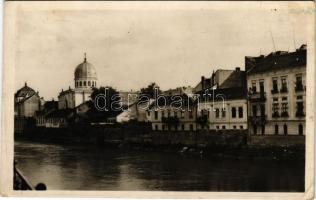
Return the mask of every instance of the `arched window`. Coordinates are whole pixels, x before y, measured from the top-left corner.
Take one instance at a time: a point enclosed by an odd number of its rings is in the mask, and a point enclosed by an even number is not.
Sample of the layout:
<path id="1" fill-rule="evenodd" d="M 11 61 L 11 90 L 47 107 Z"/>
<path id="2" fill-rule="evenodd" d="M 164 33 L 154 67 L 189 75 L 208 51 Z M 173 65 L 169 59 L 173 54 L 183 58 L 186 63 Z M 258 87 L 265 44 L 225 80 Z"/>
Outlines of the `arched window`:
<path id="1" fill-rule="evenodd" d="M 275 135 L 278 135 L 279 132 L 279 128 L 277 124 L 275 126 Z"/>
<path id="2" fill-rule="evenodd" d="M 287 125 L 285 123 L 283 127 L 284 135 L 287 135 L 288 134 Z"/>
<path id="3" fill-rule="evenodd" d="M 298 131 L 299 135 L 303 135 L 303 126 L 304 125 L 300 124 L 298 126 Z"/>
<path id="4" fill-rule="evenodd" d="M 94 82 L 92 80 L 92 86 L 94 86 Z"/>
<path id="5" fill-rule="evenodd" d="M 82 86 L 82 81 L 80 81 L 80 86 Z"/>
<path id="6" fill-rule="evenodd" d="M 88 86 L 91 86 L 91 82 L 89 80 L 88 82 Z"/>
<path id="7" fill-rule="evenodd" d="M 86 86 L 86 81 L 84 81 L 84 86 Z"/>

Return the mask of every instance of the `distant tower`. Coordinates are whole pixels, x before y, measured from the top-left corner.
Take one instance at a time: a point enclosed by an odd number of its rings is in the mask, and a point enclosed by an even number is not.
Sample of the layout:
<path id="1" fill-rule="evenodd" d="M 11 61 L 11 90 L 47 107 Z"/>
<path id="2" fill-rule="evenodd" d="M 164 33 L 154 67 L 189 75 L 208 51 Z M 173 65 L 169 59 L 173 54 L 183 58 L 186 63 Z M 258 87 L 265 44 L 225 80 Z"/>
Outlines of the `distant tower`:
<path id="1" fill-rule="evenodd" d="M 97 86 L 97 76 L 96 71 L 94 67 L 91 63 L 87 62 L 86 53 L 84 53 L 84 61 L 76 67 L 74 75 L 75 87 L 76 89 L 87 90 L 85 89 L 90 89 Z"/>

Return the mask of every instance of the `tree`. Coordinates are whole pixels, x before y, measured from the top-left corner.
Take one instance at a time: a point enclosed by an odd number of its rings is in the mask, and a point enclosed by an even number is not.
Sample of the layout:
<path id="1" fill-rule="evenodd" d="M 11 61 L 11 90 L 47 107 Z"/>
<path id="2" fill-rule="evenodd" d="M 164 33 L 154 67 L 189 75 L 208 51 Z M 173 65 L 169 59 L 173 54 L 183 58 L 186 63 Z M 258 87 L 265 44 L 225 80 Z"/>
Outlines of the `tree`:
<path id="1" fill-rule="evenodd" d="M 114 88 L 110 87 L 102 87 L 98 88 L 93 88 L 93 91 L 91 95 L 92 103 L 93 101 L 92 107 L 89 114 L 92 121 L 101 121 L 110 117 L 114 117 L 117 115 L 122 112 L 121 101 L 119 94 Z"/>
<path id="2" fill-rule="evenodd" d="M 160 94 L 161 92 L 161 90 L 160 90 L 158 85 L 155 83 L 153 82 L 150 84 L 145 88 L 142 88 L 140 92 L 140 96 L 145 96 L 149 98 L 154 98 Z"/>

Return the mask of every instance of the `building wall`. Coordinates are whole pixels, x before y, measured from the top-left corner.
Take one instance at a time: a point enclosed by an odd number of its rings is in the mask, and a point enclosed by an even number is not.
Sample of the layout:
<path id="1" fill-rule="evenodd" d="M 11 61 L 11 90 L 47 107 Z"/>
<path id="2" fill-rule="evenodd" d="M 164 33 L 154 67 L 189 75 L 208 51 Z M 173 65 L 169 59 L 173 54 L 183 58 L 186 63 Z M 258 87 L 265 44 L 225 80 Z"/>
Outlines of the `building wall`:
<path id="1" fill-rule="evenodd" d="M 147 118 L 149 122 L 152 122 L 152 130 L 165 131 L 169 130 L 176 131 L 182 131 L 180 130 L 189 131 L 193 131 L 197 129 L 196 122 L 196 108 L 192 107 L 189 109 L 191 110 L 187 109 L 182 111 L 176 108 L 172 107 L 169 106 L 164 109 L 157 109 L 159 110 L 151 109 L 151 110 L 147 112 Z M 168 116 L 168 110 L 170 113 L 170 117 L 175 117 L 176 115 L 179 120 L 180 121 L 177 123 L 167 123 L 163 122 L 163 116 L 167 118 Z"/>
<path id="2" fill-rule="evenodd" d="M 17 110 L 17 115 L 20 117 L 34 117 L 35 113 L 35 112 L 39 110 L 41 105 L 40 104 L 40 99 L 37 95 L 33 95 L 33 96 L 29 98 L 22 102 L 20 102 L 16 104 Z"/>
<path id="3" fill-rule="evenodd" d="M 198 106 L 198 116 L 202 116 L 202 112 L 207 113 L 208 117 L 208 125 L 209 129 L 214 129 L 218 130 L 223 129 L 247 129 L 247 100 L 245 99 L 241 99 L 237 100 L 231 100 L 208 102 L 200 102 Z M 202 125 L 198 125 L 198 129 L 203 129 Z M 235 114 L 233 117 L 233 109 L 235 109 Z M 218 115 L 216 114 L 218 111 Z"/>
<path id="4" fill-rule="evenodd" d="M 74 100 L 75 98 L 74 106 L 76 107 L 85 102 L 90 100 L 91 99 L 91 95 L 92 91 L 90 90 L 85 90 L 84 93 L 80 90 L 75 90 L 74 96 L 75 94 Z"/>
<path id="5" fill-rule="evenodd" d="M 250 94 L 249 101 L 249 109 L 248 113 L 249 117 L 253 117 L 253 106 L 256 105 L 258 110 L 256 115 L 260 115 L 260 105 L 265 105 L 264 115 L 265 113 L 266 122 L 264 128 L 264 134 L 270 135 L 275 134 L 275 125 L 278 125 L 279 129 L 279 134 L 284 134 L 283 127 L 285 125 L 287 126 L 288 131 L 287 131 L 289 135 L 298 135 L 298 126 L 301 124 L 303 127 L 303 134 L 305 134 L 305 116 L 299 117 L 296 116 L 297 108 L 297 102 L 303 102 L 303 111 L 306 115 L 306 95 L 305 91 L 306 79 L 306 66 L 301 66 L 303 67 L 298 67 L 279 70 L 272 70 L 268 72 L 257 74 L 247 75 L 247 88 L 252 88 L 252 84 L 255 83 L 258 94 L 260 89 L 259 82 L 263 80 L 264 90 L 264 99 L 254 103 L 251 99 L 254 95 Z M 273 111 L 275 107 L 273 104 L 278 106 L 278 112 L 280 116 L 282 112 L 282 104 L 287 104 L 288 117 L 285 116 L 281 117 L 273 117 Z M 295 91 L 296 84 L 296 77 L 302 75 L 303 91 Z M 287 92 L 280 92 L 282 83 L 281 83 L 282 77 L 286 77 Z M 277 80 L 278 90 L 279 92 L 273 93 L 273 80 Z M 250 122 L 251 126 L 249 130 L 251 134 L 255 134 L 254 124 Z M 262 125 L 257 125 L 257 134 L 262 134 Z"/>
<path id="6" fill-rule="evenodd" d="M 62 109 L 73 108 L 75 107 L 75 100 L 74 93 L 73 91 L 69 92 L 71 91 L 68 92 L 58 96 L 58 109 Z"/>

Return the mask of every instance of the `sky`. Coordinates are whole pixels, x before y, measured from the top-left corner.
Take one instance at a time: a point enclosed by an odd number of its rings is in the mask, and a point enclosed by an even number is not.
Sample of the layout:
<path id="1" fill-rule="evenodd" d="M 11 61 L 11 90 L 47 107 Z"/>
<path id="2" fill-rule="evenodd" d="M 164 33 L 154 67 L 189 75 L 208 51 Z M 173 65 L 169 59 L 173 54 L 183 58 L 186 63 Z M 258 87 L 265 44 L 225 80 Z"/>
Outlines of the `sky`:
<path id="1" fill-rule="evenodd" d="M 111 86 L 119 90 L 138 90 L 154 81 L 164 90 L 181 86 L 195 86 L 203 76 L 209 77 L 214 70 L 221 69 L 234 69 L 238 67 L 244 68 L 244 56 L 252 56 L 265 55 L 275 50 L 293 51 L 301 45 L 307 43 L 306 35 L 308 31 L 305 23 L 306 13 L 291 10 L 291 6 L 279 6 L 285 1 L 274 5 L 261 2 L 252 3 L 250 7 L 216 6 L 209 1 L 210 6 L 196 6 L 193 10 L 175 6 L 170 9 L 157 8 L 153 5 L 149 8 L 114 9 L 104 6 L 79 9 L 75 6 L 69 6 L 64 9 L 58 9 L 52 6 L 34 9 L 20 6 L 15 23 L 17 27 L 15 57 L 15 86 L 16 90 L 24 86 L 25 82 L 47 100 L 57 97 L 62 88 L 74 87 L 74 71 L 77 65 L 83 61 L 85 51 L 87 55 L 87 60 L 94 65 L 97 72 L 99 86 Z"/>

